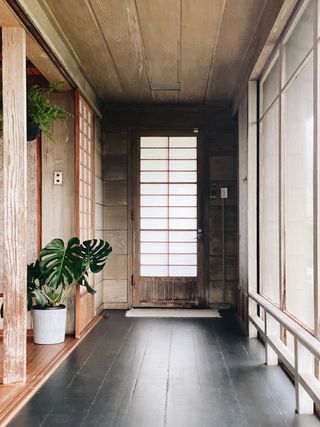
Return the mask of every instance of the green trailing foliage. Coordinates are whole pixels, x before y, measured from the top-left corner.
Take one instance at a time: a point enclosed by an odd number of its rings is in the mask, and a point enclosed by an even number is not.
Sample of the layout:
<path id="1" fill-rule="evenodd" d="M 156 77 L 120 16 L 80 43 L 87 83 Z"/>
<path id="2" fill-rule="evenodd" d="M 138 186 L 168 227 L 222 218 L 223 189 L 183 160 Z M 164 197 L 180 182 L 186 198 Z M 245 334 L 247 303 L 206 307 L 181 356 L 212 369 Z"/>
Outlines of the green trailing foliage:
<path id="1" fill-rule="evenodd" d="M 29 120 L 35 123 L 48 138 L 54 141 L 54 138 L 52 128 L 53 123 L 57 121 L 64 123 L 66 130 L 66 142 L 68 138 L 67 120 L 71 117 L 71 114 L 62 108 L 51 103 L 49 98 L 51 94 L 59 89 L 65 83 L 61 82 L 50 83 L 49 88 L 42 88 L 38 85 L 34 85 L 29 88 L 27 92 L 27 116 Z M 2 92 L 0 92 L 0 131 L 2 134 L 3 128 L 3 111 Z"/>
<path id="2" fill-rule="evenodd" d="M 91 295 L 97 292 L 89 285 L 89 274 L 102 271 L 110 254 L 113 250 L 107 241 L 95 239 L 87 240 L 81 243 L 77 237 L 73 237 L 67 242 L 66 248 L 62 239 L 54 239 L 50 242 L 41 250 L 39 260 L 27 266 L 27 306 L 30 311 L 34 305 L 41 308 L 52 307 L 56 307 L 62 304 L 76 286 L 84 286 Z M 3 305 L 1 308 L 1 317 L 3 317 Z"/>

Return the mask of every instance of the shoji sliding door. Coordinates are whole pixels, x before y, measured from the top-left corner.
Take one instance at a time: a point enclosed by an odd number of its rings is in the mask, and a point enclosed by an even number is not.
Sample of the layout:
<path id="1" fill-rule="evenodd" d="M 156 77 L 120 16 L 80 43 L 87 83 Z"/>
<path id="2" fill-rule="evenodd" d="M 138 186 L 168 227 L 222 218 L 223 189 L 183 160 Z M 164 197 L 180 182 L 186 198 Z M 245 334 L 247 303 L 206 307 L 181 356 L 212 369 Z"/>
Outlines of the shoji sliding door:
<path id="1" fill-rule="evenodd" d="M 203 228 L 203 194 L 199 170 L 199 143 L 197 135 L 176 135 L 146 136 L 139 136 L 137 143 L 135 173 L 135 208 L 133 213 L 135 226 L 134 245 L 135 252 L 134 299 L 134 306 L 198 306 L 201 293 L 203 270 L 202 250 L 204 233 Z"/>

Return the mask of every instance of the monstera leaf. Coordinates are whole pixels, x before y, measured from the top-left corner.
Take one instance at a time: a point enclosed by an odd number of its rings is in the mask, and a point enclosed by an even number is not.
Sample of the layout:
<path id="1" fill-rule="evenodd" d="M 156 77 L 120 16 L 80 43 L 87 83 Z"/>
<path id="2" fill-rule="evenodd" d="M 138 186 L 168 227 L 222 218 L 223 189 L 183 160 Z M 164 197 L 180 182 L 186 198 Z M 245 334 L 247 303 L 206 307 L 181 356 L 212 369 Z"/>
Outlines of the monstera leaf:
<path id="1" fill-rule="evenodd" d="M 82 243 L 80 247 L 80 256 L 82 260 L 82 268 L 81 273 L 77 281 L 80 284 L 86 287 L 89 293 L 95 293 L 94 289 L 90 287 L 88 280 L 88 272 L 97 273 L 103 269 L 109 254 L 111 253 L 112 249 L 108 242 L 102 240 L 95 239 L 91 240 L 87 240 Z"/>
<path id="2" fill-rule="evenodd" d="M 41 274 L 40 263 L 37 259 L 35 263 L 28 264 L 27 269 L 27 307 L 30 312 L 33 304 L 33 295 L 37 298 L 39 305 L 46 305 L 46 300 L 39 290 L 40 285 L 42 276 Z"/>
<path id="3" fill-rule="evenodd" d="M 63 240 L 59 239 L 54 239 L 41 250 L 40 255 L 41 258 L 40 265 L 41 272 L 45 279 L 45 284 L 52 288 L 58 288 L 60 285 L 64 288 L 72 283 L 75 279 L 80 274 L 82 266 L 80 243 L 78 238 L 74 237 L 69 240 L 66 249 Z"/>

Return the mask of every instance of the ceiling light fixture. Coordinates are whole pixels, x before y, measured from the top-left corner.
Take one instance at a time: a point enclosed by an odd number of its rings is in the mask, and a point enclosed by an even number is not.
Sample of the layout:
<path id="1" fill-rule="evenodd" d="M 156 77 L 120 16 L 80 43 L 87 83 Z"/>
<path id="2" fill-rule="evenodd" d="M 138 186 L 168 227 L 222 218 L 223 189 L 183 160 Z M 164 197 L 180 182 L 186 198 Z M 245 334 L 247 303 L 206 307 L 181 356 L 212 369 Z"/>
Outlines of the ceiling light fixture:
<path id="1" fill-rule="evenodd" d="M 154 91 L 180 91 L 181 89 L 181 83 L 179 82 L 175 83 L 150 83 L 151 90 Z"/>

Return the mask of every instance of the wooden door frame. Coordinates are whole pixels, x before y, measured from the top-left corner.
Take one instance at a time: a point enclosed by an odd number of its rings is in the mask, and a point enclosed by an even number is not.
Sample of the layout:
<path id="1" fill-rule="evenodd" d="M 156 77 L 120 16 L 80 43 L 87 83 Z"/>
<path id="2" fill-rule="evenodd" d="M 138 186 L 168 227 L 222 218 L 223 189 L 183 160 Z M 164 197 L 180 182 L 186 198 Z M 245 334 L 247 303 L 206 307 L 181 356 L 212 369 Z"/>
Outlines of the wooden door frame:
<path id="1" fill-rule="evenodd" d="M 88 100 L 78 88 L 74 92 L 74 114 L 75 118 L 74 122 L 75 130 L 75 160 L 74 177 L 75 197 L 74 201 L 75 209 L 75 232 L 76 236 L 80 237 L 80 108 L 79 110 L 81 97 L 83 101 L 91 109 L 92 117 L 92 148 L 91 169 L 92 175 L 93 193 L 91 202 L 93 215 L 92 216 L 92 234 L 94 237 L 95 231 L 95 221 L 94 223 L 95 215 L 95 111 Z M 89 298 L 91 304 L 95 305 L 92 299 L 93 297 L 86 291 L 82 293 L 79 284 L 75 291 L 75 338 L 80 338 L 87 325 L 82 328 L 81 325 L 81 311 L 84 300 Z M 92 277 L 94 281 L 94 276 L 92 276 Z M 94 305 L 93 310 L 94 312 Z"/>
<path id="2" fill-rule="evenodd" d="M 130 131 L 131 140 L 129 169 L 130 173 L 129 178 L 131 182 L 129 182 L 130 195 L 129 216 L 131 220 L 131 228 L 130 233 L 132 238 L 130 244 L 132 255 L 131 293 L 130 298 L 133 306 L 148 306 L 144 304 L 135 304 L 139 297 L 136 292 L 139 288 L 139 277 L 138 273 L 140 265 L 140 254 L 136 242 L 140 242 L 138 225 L 140 221 L 139 211 L 140 209 L 140 199 L 137 193 L 140 173 L 139 150 L 139 142 L 141 136 L 197 136 L 197 170 L 198 176 L 197 180 L 198 190 L 198 196 L 197 217 L 202 219 L 200 219 L 204 236 L 202 241 L 202 245 L 198 245 L 198 251 L 197 255 L 198 259 L 198 267 L 197 286 L 197 308 L 202 308 L 207 306 L 206 287 L 209 266 L 208 259 L 209 235 L 208 237 L 209 226 L 208 222 L 209 214 L 208 194 L 209 190 L 209 169 L 208 132 L 206 127 L 200 128 L 182 128 L 160 127 L 146 128 L 135 128 Z M 181 305 L 169 303 L 160 303 L 156 306 L 173 307 L 181 307 Z M 195 304 L 185 302 L 185 308 L 195 307 Z"/>

